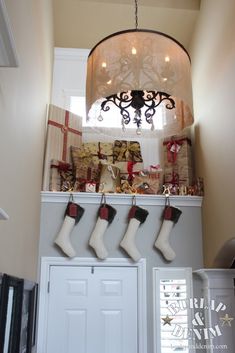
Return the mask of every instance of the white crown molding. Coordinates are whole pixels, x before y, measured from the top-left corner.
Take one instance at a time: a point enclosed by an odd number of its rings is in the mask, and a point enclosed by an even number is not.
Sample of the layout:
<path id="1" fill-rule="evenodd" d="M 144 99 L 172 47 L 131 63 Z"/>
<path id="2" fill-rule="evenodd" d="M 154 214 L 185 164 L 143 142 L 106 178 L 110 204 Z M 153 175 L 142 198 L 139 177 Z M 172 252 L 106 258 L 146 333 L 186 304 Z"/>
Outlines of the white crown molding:
<path id="1" fill-rule="evenodd" d="M 170 198 L 171 205 L 181 207 L 179 206 L 194 207 L 201 207 L 203 198 L 199 196 L 179 196 L 171 195 Z M 55 192 L 41 191 L 41 203 L 67 203 L 69 199 L 70 193 L 66 192 Z M 102 194 L 98 193 L 72 192 L 74 202 L 84 204 L 100 204 Z M 138 205 L 153 206 L 165 206 L 165 195 L 136 195 L 136 202 Z M 133 195 L 129 194 L 113 194 L 105 194 L 107 202 L 114 205 L 131 205 L 132 203 Z"/>
<path id="2" fill-rule="evenodd" d="M 19 66 L 18 63 L 17 55 L 13 36 L 9 19 L 7 12 L 6 6 L 4 0 L 0 0 L 0 67 L 15 67 Z"/>
<path id="3" fill-rule="evenodd" d="M 86 62 L 90 51 L 90 49 L 71 48 L 63 48 L 55 47 L 54 50 L 54 55 L 56 60 L 68 60 L 81 61 Z"/>

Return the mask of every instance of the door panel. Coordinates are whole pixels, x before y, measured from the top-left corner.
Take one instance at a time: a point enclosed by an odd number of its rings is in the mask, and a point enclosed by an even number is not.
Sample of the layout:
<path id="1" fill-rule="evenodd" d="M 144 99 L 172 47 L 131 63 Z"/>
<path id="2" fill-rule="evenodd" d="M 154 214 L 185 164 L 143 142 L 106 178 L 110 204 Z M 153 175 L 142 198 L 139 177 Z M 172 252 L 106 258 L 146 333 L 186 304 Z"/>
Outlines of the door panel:
<path id="1" fill-rule="evenodd" d="M 66 266 L 51 266 L 50 271 L 50 285 L 48 318 L 47 353 L 138 353 L 137 340 L 137 269 L 132 267 L 92 267 Z"/>

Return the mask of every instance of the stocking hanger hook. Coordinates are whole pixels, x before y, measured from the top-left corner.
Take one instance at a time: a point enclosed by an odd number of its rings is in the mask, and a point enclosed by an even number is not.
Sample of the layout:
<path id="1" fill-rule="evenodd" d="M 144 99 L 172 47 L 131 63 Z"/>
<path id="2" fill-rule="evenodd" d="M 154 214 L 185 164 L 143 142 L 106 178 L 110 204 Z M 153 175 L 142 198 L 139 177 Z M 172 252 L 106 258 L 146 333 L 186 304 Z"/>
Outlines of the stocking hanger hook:
<path id="1" fill-rule="evenodd" d="M 170 206 L 170 195 L 169 194 L 165 194 L 165 206 Z"/>
<path id="2" fill-rule="evenodd" d="M 101 201 L 101 205 L 102 204 L 106 205 L 106 197 L 105 193 L 102 193 Z"/>
<path id="3" fill-rule="evenodd" d="M 72 193 L 70 193 L 69 200 L 69 202 L 74 202 L 74 198 Z"/>
<path id="4" fill-rule="evenodd" d="M 132 206 L 135 206 L 136 204 L 136 197 L 137 196 L 133 195 L 132 200 Z"/>

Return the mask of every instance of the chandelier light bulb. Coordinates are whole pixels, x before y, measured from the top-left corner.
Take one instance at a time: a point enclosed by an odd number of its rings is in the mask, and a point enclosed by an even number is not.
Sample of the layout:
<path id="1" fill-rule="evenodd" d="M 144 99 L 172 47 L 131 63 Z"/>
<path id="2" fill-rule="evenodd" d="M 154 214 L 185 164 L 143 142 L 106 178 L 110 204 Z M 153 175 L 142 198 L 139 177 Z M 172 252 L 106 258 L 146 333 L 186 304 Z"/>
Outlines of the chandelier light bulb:
<path id="1" fill-rule="evenodd" d="M 165 57 L 165 62 L 170 62 L 170 57 L 168 56 Z"/>
<path id="2" fill-rule="evenodd" d="M 137 51 L 135 47 L 132 47 L 132 54 L 135 55 L 137 54 Z"/>
<path id="3" fill-rule="evenodd" d="M 106 62 L 102 62 L 102 68 L 106 68 L 107 66 Z"/>

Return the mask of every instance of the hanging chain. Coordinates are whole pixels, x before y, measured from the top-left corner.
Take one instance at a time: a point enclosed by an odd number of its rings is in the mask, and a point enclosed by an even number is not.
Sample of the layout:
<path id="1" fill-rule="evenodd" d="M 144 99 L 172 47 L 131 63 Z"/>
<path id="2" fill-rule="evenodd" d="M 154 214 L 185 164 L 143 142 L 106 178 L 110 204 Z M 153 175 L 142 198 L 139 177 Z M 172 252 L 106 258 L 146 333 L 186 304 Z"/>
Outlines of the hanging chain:
<path id="1" fill-rule="evenodd" d="M 135 0 L 135 28 L 137 31 L 138 25 L 138 0 Z"/>

